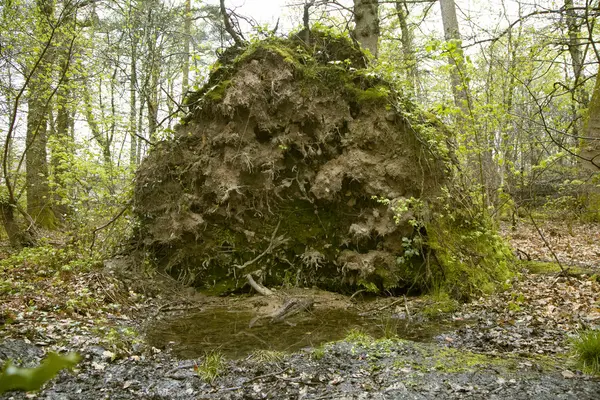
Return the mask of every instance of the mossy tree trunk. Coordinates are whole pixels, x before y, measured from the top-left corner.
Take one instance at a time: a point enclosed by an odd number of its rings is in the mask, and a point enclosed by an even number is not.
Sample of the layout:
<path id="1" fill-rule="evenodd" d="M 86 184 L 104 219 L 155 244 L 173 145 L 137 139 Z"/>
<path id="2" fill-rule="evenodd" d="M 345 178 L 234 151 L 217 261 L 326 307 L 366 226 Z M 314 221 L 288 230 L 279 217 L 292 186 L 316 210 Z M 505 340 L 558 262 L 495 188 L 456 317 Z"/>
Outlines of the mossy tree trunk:
<path id="1" fill-rule="evenodd" d="M 51 200 L 48 176 L 47 149 L 47 130 L 49 107 L 50 100 L 52 95 L 51 80 L 53 51 L 49 51 L 44 54 L 36 68 L 32 73 L 27 98 L 28 107 L 26 141 L 26 175 L 27 197 L 27 212 L 40 227 L 55 228 L 55 217 L 51 205 Z M 47 21 L 54 21 L 54 2 L 50 0 L 37 0 L 37 9 L 39 20 L 40 37 L 45 40 L 49 33 L 46 28 L 51 26 Z"/>

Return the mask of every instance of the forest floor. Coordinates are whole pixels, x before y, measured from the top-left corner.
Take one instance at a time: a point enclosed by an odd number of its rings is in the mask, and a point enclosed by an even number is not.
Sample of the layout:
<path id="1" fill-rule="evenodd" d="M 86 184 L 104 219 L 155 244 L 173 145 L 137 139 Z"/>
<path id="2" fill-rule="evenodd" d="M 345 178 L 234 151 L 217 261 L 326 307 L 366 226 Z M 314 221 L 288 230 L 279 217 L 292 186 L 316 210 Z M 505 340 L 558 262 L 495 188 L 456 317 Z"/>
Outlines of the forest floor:
<path id="1" fill-rule="evenodd" d="M 568 230 L 561 224 L 549 222 L 540 224 L 543 240 L 533 225 L 521 224 L 515 232 L 506 227 L 502 230 L 522 259 L 520 275 L 501 292 L 460 305 L 438 295 L 415 298 L 362 298 L 362 293 L 353 298 L 309 289 L 280 290 L 273 300 L 255 296 L 216 298 L 203 296 L 181 288 L 169 280 L 126 275 L 113 268 L 89 268 L 85 273 L 62 268 L 44 268 L 25 259 L 19 264 L 0 266 L 0 360 L 13 359 L 17 365 L 36 366 L 47 351 L 78 351 L 84 358 L 74 372 L 63 372 L 39 393 L 6 393 L 0 399 L 192 399 L 446 399 L 450 398 L 501 399 L 599 399 L 600 379 L 581 374 L 570 351 L 569 340 L 579 329 L 600 325 L 600 231 L 594 224 L 573 224 Z M 236 324 L 234 336 L 226 337 L 202 341 L 207 324 L 182 325 L 188 336 L 174 335 L 156 328 L 170 326 L 188 316 L 200 320 L 199 313 L 225 309 L 245 310 L 247 317 L 271 314 L 287 296 L 315 298 L 314 316 L 341 315 L 339 310 L 367 320 L 367 325 L 343 325 L 344 316 L 331 325 L 312 326 L 310 340 L 283 351 L 272 344 L 291 332 L 306 329 L 302 323 L 310 316 L 295 316 L 278 328 L 264 320 L 250 330 L 245 319 Z M 226 350 L 244 341 L 247 336 L 259 340 L 234 357 Z M 570 274 L 561 276 L 555 255 Z M 183 339 L 194 346 L 179 346 Z M 318 331 L 330 334 L 317 339 Z M 269 331 L 281 337 L 268 337 Z"/>

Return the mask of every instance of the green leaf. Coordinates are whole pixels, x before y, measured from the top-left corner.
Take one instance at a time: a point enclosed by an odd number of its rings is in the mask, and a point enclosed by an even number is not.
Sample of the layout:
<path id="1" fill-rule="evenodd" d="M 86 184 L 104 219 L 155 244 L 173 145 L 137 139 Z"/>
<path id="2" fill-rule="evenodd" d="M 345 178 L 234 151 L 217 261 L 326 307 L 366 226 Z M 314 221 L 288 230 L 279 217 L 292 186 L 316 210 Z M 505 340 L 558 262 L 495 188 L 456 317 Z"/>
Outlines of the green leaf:
<path id="1" fill-rule="evenodd" d="M 3 371 L 0 375 L 0 394 L 12 390 L 32 391 L 40 389 L 44 383 L 52 379 L 61 369 L 72 369 L 80 360 L 80 356 L 75 353 L 70 353 L 66 355 L 59 355 L 55 353 L 49 353 L 45 360 L 36 368 L 21 368 L 14 366 L 10 360 L 7 362 Z"/>

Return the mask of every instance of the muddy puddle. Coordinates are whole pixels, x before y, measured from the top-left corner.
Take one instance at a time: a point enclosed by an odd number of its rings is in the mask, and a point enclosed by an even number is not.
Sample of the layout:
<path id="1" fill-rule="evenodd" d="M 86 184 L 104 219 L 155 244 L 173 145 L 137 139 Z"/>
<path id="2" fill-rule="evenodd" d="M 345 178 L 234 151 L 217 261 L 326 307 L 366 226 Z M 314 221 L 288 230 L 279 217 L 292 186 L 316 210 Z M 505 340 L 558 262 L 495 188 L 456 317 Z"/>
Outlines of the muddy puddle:
<path id="1" fill-rule="evenodd" d="M 188 359 L 200 357 L 211 351 L 218 351 L 228 358 L 236 359 L 244 357 L 256 350 L 266 350 L 286 352 L 293 352 L 308 347 L 315 347 L 327 342 L 343 339 L 353 330 L 365 333 L 375 338 L 388 337 L 396 335 L 400 338 L 422 342 L 432 341 L 443 333 L 455 330 L 465 322 L 437 322 L 417 323 L 398 318 L 393 315 L 374 317 L 362 316 L 355 311 L 340 309 L 318 309 L 276 324 L 271 324 L 266 320 L 250 325 L 257 314 L 249 311 L 237 311 L 225 308 L 218 308 L 157 321 L 146 331 L 146 337 L 150 345 L 160 348 L 169 347 L 176 356 Z"/>

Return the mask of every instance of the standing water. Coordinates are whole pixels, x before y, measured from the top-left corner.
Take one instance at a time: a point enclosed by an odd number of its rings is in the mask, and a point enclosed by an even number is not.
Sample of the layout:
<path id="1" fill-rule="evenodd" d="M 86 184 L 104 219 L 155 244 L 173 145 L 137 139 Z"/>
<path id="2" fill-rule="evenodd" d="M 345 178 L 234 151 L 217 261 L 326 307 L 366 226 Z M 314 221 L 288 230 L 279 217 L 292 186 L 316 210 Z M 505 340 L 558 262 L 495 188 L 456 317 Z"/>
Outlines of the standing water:
<path id="1" fill-rule="evenodd" d="M 195 358 L 212 351 L 218 351 L 228 358 L 241 358 L 256 350 L 265 350 L 291 352 L 307 347 L 315 347 L 327 342 L 343 339 L 351 330 L 357 330 L 376 338 L 396 336 L 400 338 L 416 341 L 431 341 L 442 333 L 456 329 L 460 323 L 438 322 L 416 323 L 396 318 L 392 315 L 381 317 L 366 317 L 352 311 L 341 309 L 318 309 L 292 317 L 285 321 L 275 324 L 264 318 L 253 324 L 256 314 L 248 311 L 237 311 L 225 308 L 216 308 L 200 312 L 196 312 L 158 321 L 148 329 L 146 334 L 149 344 L 156 347 L 170 347 L 177 356 L 184 358 Z"/>

